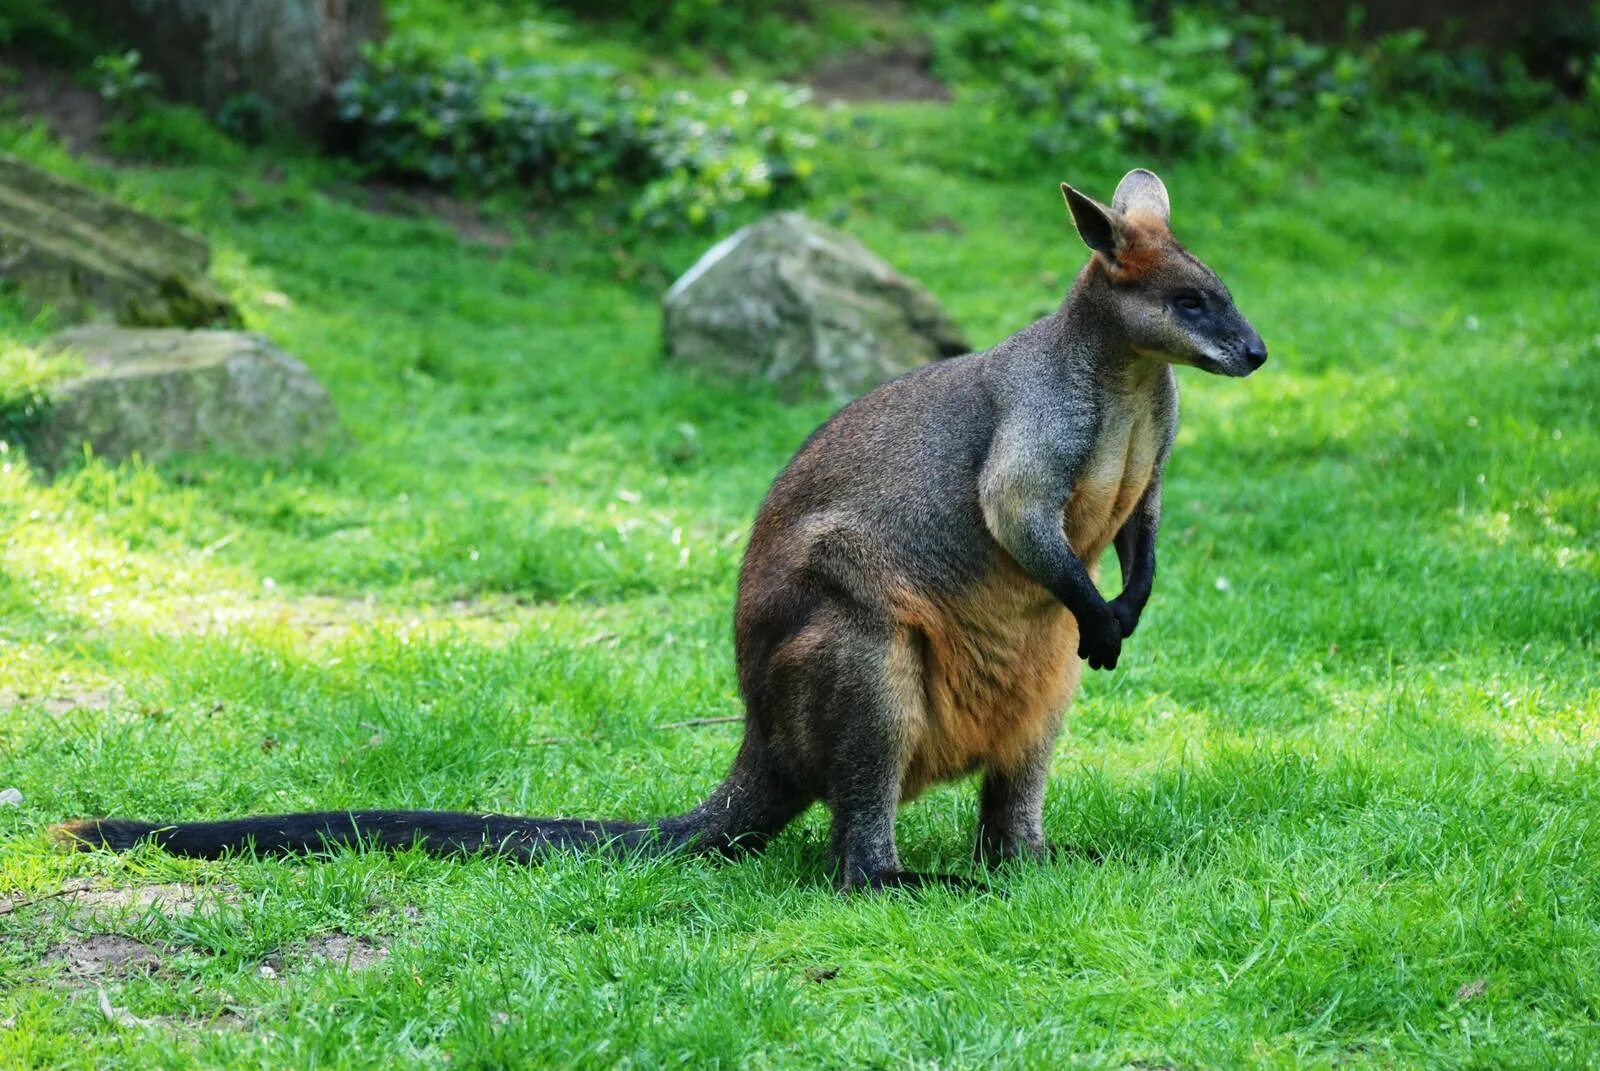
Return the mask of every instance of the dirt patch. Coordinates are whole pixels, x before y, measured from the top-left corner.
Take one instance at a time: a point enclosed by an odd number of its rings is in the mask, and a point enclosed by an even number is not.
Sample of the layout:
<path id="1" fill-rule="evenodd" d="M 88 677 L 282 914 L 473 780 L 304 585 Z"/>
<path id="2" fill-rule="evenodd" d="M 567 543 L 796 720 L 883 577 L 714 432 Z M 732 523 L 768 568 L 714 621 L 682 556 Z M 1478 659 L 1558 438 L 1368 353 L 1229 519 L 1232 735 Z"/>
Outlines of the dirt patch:
<path id="1" fill-rule="evenodd" d="M 92 687 L 64 684 L 45 693 L 32 693 L 0 689 L 0 712 L 24 705 L 39 706 L 47 713 L 54 716 L 64 715 L 79 710 L 103 711 L 108 709 L 121 697 L 119 690 L 113 687 Z"/>
<path id="2" fill-rule="evenodd" d="M 41 120 L 49 131 L 77 154 L 93 152 L 100 148 L 102 127 L 107 114 L 106 105 L 98 93 L 76 82 L 68 73 L 47 68 L 15 52 L 0 53 L 0 103 L 5 111 Z"/>
<path id="3" fill-rule="evenodd" d="M 446 193 L 422 188 L 413 188 L 378 182 L 369 182 L 359 187 L 358 202 L 367 210 L 378 214 L 409 217 L 430 216 L 447 225 L 465 240 L 498 249 L 505 249 L 513 244 L 514 236 L 502 223 L 485 221 L 479 206 Z"/>
<path id="4" fill-rule="evenodd" d="M 156 973 L 163 968 L 164 958 L 160 950 L 133 938 L 114 934 L 95 934 L 65 941 L 52 947 L 44 956 L 44 963 L 61 965 L 68 977 L 88 980 L 131 977 L 136 975 Z"/>
<path id="5" fill-rule="evenodd" d="M 389 956 L 389 950 L 364 937 L 357 937 L 340 933 L 332 933 L 311 939 L 305 946 L 305 952 L 312 962 L 322 961 L 343 966 L 350 971 L 365 970 L 385 961 Z"/>
<path id="6" fill-rule="evenodd" d="M 185 1024 L 197 1024 L 214 1031 L 221 1032 L 241 1032 L 250 1024 L 243 1015 L 231 1010 L 223 1010 L 208 1018 L 197 1020 L 185 1020 Z"/>
<path id="7" fill-rule="evenodd" d="M 209 900 L 236 901 L 239 890 L 232 886 L 198 886 L 188 883 L 167 883 L 127 888 L 89 889 L 67 895 L 63 900 L 85 915 L 98 919 L 143 915 L 155 911 L 169 918 L 191 917 L 201 905 Z"/>
<path id="8" fill-rule="evenodd" d="M 68 881 L 62 888 L 48 893 L 30 895 L 18 892 L 0 896 L 0 915 L 5 915 L 21 909 L 71 896 L 77 893 L 91 888 L 89 881 Z"/>
<path id="9" fill-rule="evenodd" d="M 932 50 L 925 41 L 897 45 L 885 50 L 848 53 L 825 61 L 812 70 L 806 79 L 819 101 L 950 101 L 950 91 L 931 71 Z"/>
<path id="10" fill-rule="evenodd" d="M 172 883 L 127 887 L 95 887 L 86 881 L 68 883 L 56 891 L 31 897 L 20 894 L 0 898 L 0 916 L 36 904 L 48 904 L 70 911 L 79 925 L 111 922 L 130 917 L 139 917 L 154 911 L 172 919 L 192 916 L 200 905 L 208 901 L 236 902 L 239 890 L 233 885 L 196 886 L 190 883 Z"/>
<path id="11" fill-rule="evenodd" d="M 276 978 L 282 975 L 288 966 L 301 968 L 330 965 L 341 966 L 350 972 L 359 972 L 376 966 L 388 960 L 389 952 L 383 945 L 365 937 L 334 932 L 314 937 L 287 952 L 269 956 L 262 964 L 260 973 L 266 978 Z"/>

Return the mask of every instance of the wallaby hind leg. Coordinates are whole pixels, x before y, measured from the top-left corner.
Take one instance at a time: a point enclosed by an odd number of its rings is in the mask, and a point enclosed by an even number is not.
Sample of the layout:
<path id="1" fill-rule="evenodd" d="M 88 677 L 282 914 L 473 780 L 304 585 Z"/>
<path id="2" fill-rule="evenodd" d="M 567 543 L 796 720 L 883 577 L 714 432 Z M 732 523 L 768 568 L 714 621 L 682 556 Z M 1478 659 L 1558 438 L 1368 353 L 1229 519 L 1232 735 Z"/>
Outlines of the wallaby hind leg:
<path id="1" fill-rule="evenodd" d="M 1050 758 L 1055 735 L 1052 731 L 1046 740 L 1030 751 L 1021 765 L 1011 771 L 989 767 L 984 774 L 980 798 L 978 828 L 974 852 L 979 864 L 991 865 L 1019 858 L 1043 858 L 1051 851 L 1042 827 L 1042 811 Z"/>
<path id="2" fill-rule="evenodd" d="M 936 885 L 962 889 L 983 888 L 982 884 L 963 877 L 910 871 L 903 869 L 895 846 L 894 823 L 899 797 L 899 770 L 887 770 L 888 763 L 861 761 L 843 764 L 830 801 L 833 813 L 831 842 L 838 883 L 846 891 L 913 889 Z M 858 756 L 893 755 L 899 741 L 892 731 L 874 732 L 860 721 L 855 721 L 840 746 Z"/>
<path id="3" fill-rule="evenodd" d="M 1042 811 L 1050 761 L 1056 734 L 1053 726 L 1048 736 L 1026 755 L 1023 763 L 1009 771 L 990 766 L 985 770 L 980 797 L 978 826 L 974 850 L 975 859 L 981 865 L 996 865 L 1019 859 L 1044 859 L 1065 853 L 1075 853 L 1099 860 L 1095 852 L 1048 841 L 1042 826 Z"/>
<path id="4" fill-rule="evenodd" d="M 828 665 L 829 685 L 817 693 L 816 701 L 826 706 L 820 713 L 830 743 L 828 802 L 833 814 L 831 844 L 839 885 L 847 891 L 942 885 L 967 888 L 978 884 L 955 876 L 916 873 L 902 869 L 895 844 L 894 825 L 906 765 L 909 738 L 922 718 L 920 667 L 904 643 L 888 635 L 874 635 L 852 629 L 849 638 L 835 645 Z"/>

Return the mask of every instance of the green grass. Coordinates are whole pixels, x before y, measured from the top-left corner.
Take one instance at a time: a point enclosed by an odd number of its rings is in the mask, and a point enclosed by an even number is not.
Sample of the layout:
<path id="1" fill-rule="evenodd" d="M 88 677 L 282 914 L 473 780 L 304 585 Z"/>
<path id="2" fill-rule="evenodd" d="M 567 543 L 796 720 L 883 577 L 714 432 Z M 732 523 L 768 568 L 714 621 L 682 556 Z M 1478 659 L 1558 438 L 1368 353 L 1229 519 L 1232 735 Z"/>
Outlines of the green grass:
<path id="1" fill-rule="evenodd" d="M 484 211 L 515 239 L 506 249 L 468 243 L 437 221 L 371 213 L 343 170 L 310 157 L 231 151 L 223 161 L 113 170 L 70 159 L 34 129 L 0 126 L 2 146 L 204 231 L 247 322 L 308 362 L 335 394 L 349 442 L 299 467 L 198 457 L 157 467 L 88 465 L 46 486 L 13 449 L 0 462 L 0 783 L 25 797 L 0 811 L 0 888 L 25 902 L 0 918 L 0 1067 L 560 1066 L 1584 1066 L 1600 1061 L 1600 255 L 1594 152 L 1523 131 L 1444 125 L 1456 154 L 1398 172 L 1328 144 L 1212 164 L 1165 165 L 1180 236 L 1219 270 L 1274 351 L 1260 375 L 1240 383 L 1183 372 L 1184 427 L 1170 468 L 1157 595 L 1116 673 L 1090 675 L 1058 747 L 1045 824 L 1051 836 L 1097 853 L 994 875 L 995 894 L 840 899 L 826 881 L 826 814 L 814 810 L 760 858 L 733 864 L 555 859 L 542 867 L 349 854 L 318 862 L 61 855 L 46 838 L 49 822 L 92 813 L 168 818 L 363 804 L 639 817 L 687 808 L 724 773 L 738 726 L 662 727 L 737 712 L 729 617 L 743 536 L 766 485 L 825 412 L 663 366 L 656 296 L 707 240 L 680 236 L 623 244 L 584 212 L 527 219 L 505 204 Z M 1012 153 L 960 104 L 853 109 L 835 123 L 812 212 L 838 222 L 930 286 L 983 345 L 1053 307 L 1083 256 L 1054 190 L 1063 177 L 1105 196 L 1130 160 L 1088 158 L 1070 175 Z M 935 790 L 901 816 L 907 865 L 967 873 L 975 793 L 967 783 Z M 192 916 L 132 908 L 94 923 L 56 891 L 75 878 L 119 889 L 192 881 L 206 893 Z M 98 929 L 161 948 L 165 965 L 149 975 L 74 978 L 50 954 Z M 359 972 L 303 952 L 330 932 L 365 936 L 389 956 Z M 0 342 L 19 354 L 49 326 L 0 309 Z M 148 1026 L 109 1022 L 96 989 Z"/>

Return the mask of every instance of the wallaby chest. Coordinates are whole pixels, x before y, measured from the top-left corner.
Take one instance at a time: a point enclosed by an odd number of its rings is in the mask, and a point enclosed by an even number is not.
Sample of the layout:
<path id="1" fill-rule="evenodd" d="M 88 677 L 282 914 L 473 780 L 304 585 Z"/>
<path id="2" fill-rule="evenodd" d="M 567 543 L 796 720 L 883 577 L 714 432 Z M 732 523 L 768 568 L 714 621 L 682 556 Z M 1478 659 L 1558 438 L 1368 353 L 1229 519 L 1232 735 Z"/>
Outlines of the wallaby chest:
<path id="1" fill-rule="evenodd" d="M 1169 435 L 1170 415 L 1164 412 L 1159 386 L 1153 382 L 1107 393 L 1091 451 L 1063 508 L 1064 532 L 1074 552 L 1091 568 L 1126 521 L 1154 477 L 1162 449 Z"/>

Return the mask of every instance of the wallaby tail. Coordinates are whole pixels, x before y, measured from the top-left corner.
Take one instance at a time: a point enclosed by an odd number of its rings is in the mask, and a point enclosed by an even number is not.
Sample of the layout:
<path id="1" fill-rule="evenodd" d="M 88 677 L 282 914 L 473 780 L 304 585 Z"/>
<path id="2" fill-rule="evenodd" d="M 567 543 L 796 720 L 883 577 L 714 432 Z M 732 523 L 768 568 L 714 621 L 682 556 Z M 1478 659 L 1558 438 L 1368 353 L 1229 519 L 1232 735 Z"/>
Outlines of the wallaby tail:
<path id="1" fill-rule="evenodd" d="M 678 844 L 647 823 L 529 818 L 459 812 L 360 810 L 261 816 L 219 821 L 164 823 L 118 819 L 94 819 L 71 822 L 58 827 L 59 835 L 86 850 L 101 847 L 123 852 L 146 840 L 175 855 L 206 858 L 252 849 L 263 854 L 287 854 L 323 851 L 340 845 L 394 850 L 417 846 L 438 855 L 490 852 L 526 860 L 552 849 L 649 842 L 672 848 Z"/>
<path id="2" fill-rule="evenodd" d="M 460 812 L 367 810 L 316 812 L 203 822 L 161 823 L 120 819 L 87 819 L 57 826 L 58 835 L 81 850 L 104 848 L 123 852 L 146 840 L 175 855 L 205 858 L 252 850 L 268 855 L 324 851 L 340 845 L 391 850 L 419 847 L 436 855 L 490 853 L 530 862 L 551 851 L 595 849 L 638 850 L 659 854 L 681 849 L 730 853 L 759 849 L 811 801 L 783 789 L 774 771 L 750 759 L 746 748 L 727 778 L 705 802 L 686 814 L 645 822 L 560 818 L 530 818 Z"/>

